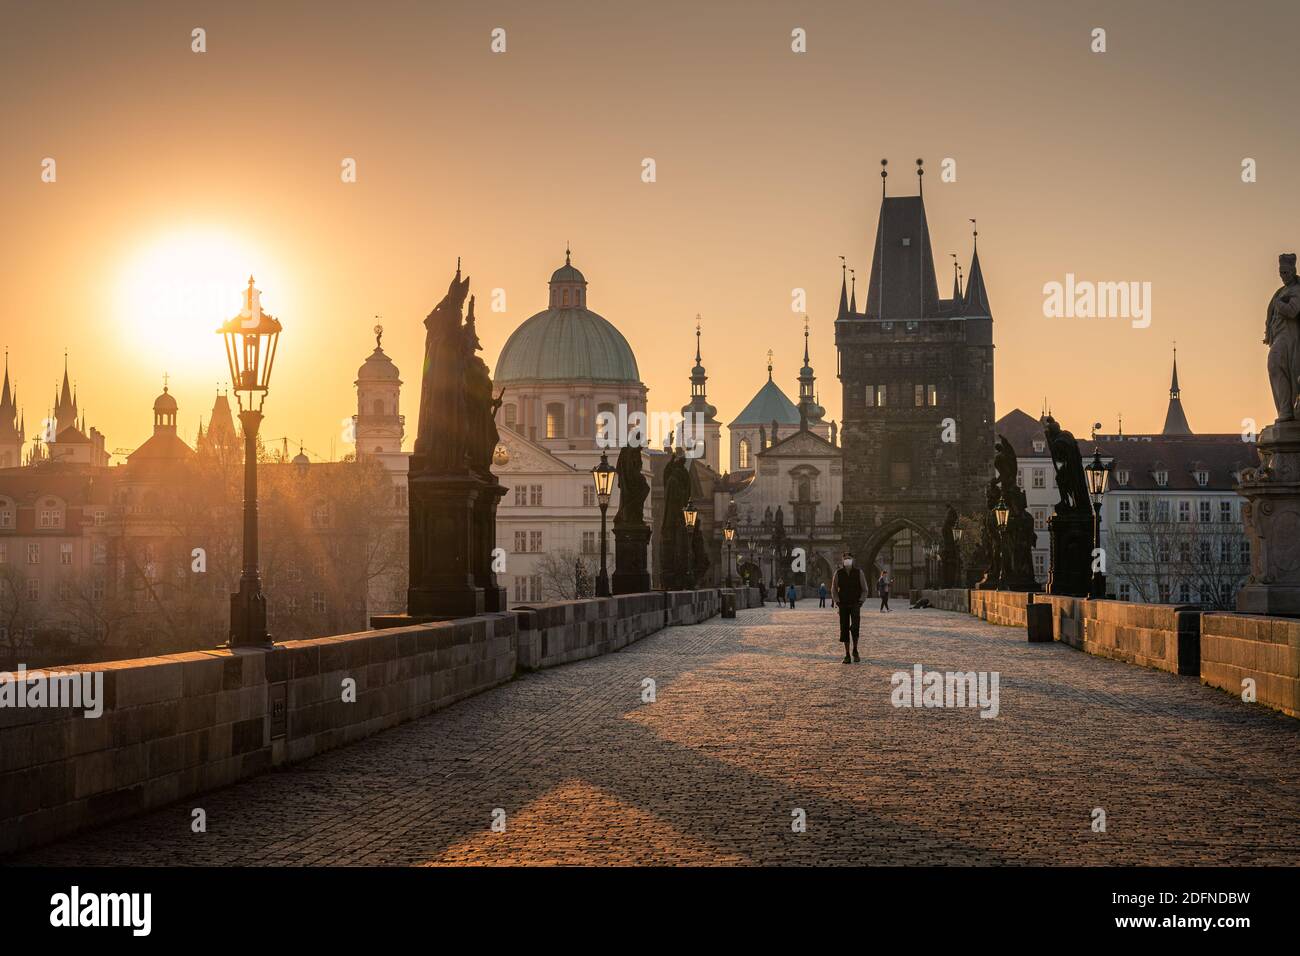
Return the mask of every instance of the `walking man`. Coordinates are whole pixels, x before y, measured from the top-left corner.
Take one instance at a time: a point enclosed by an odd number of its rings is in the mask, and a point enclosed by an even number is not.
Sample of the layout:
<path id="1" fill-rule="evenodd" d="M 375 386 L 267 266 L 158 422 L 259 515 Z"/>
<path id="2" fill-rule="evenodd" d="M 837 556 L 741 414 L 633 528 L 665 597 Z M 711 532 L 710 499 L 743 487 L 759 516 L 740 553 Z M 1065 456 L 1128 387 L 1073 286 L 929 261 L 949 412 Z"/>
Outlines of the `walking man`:
<path id="1" fill-rule="evenodd" d="M 889 602 L 890 583 L 887 571 L 882 571 L 878 583 L 878 588 L 881 600 L 880 611 L 885 612 L 890 611 Z"/>
<path id="2" fill-rule="evenodd" d="M 861 607 L 868 593 L 868 580 L 862 569 L 855 567 L 852 552 L 845 551 L 842 556 L 842 567 L 836 571 L 832 579 L 831 593 L 832 603 L 839 611 L 840 640 L 845 646 L 845 655 L 843 660 L 845 664 L 859 662 L 858 645 Z"/>
<path id="3" fill-rule="evenodd" d="M 827 588 L 825 582 L 819 583 L 819 608 L 826 608 L 826 601 L 828 594 Z"/>
<path id="4" fill-rule="evenodd" d="M 797 595 L 796 585 L 792 583 L 788 586 L 787 593 L 787 598 L 790 608 L 794 609 L 796 605 Z"/>

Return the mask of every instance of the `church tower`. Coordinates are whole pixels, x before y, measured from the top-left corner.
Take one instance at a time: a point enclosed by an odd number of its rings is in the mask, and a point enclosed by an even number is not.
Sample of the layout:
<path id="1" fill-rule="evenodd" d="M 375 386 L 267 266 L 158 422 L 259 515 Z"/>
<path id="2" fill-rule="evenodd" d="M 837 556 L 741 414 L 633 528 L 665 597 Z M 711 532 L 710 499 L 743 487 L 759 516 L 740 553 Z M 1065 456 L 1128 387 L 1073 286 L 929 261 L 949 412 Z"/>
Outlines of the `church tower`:
<path id="1" fill-rule="evenodd" d="M 16 407 L 16 389 L 11 389 L 8 365 L 8 357 L 6 352 L 3 388 L 0 392 L 0 468 L 20 467 L 23 463 L 22 456 L 25 439 L 23 425 Z"/>
<path id="2" fill-rule="evenodd" d="M 715 473 L 720 473 L 720 433 L 721 423 L 716 420 L 717 408 L 707 402 L 706 388 L 707 374 L 702 364 L 700 343 L 701 329 L 700 318 L 697 314 L 695 333 L 697 344 L 694 367 L 691 372 L 691 401 L 680 410 L 685 419 L 683 426 L 686 430 L 678 444 L 689 444 L 693 441 L 704 441 L 704 454 L 700 459 Z M 684 437 L 689 441 L 680 441 Z"/>
<path id="3" fill-rule="evenodd" d="M 865 308 L 861 314 L 847 305 L 842 292 L 835 329 L 843 397 L 844 529 L 846 543 L 864 566 L 902 563 L 919 569 L 925 545 L 937 543 L 949 503 L 965 514 L 983 509 L 994 438 L 994 383 L 992 318 L 977 249 L 973 253 L 965 292 L 940 299 L 923 197 L 919 196 L 882 197 Z M 901 591 L 906 583 L 896 572 L 895 585 Z"/>
<path id="4" fill-rule="evenodd" d="M 1174 351 L 1172 375 L 1166 419 L 1161 434 L 1165 436 L 1189 436 L 1193 434 L 1181 403 L 1181 392 L 1178 380 L 1176 346 Z"/>
<path id="5" fill-rule="evenodd" d="M 392 473 L 401 475 L 404 479 L 408 469 L 408 455 L 402 451 L 404 432 L 404 417 L 399 412 L 401 382 L 398 369 L 382 349 L 383 326 L 377 325 L 373 329 L 376 339 L 376 347 L 359 369 L 354 384 L 357 390 L 357 413 L 353 418 L 357 458 L 376 458 Z"/>

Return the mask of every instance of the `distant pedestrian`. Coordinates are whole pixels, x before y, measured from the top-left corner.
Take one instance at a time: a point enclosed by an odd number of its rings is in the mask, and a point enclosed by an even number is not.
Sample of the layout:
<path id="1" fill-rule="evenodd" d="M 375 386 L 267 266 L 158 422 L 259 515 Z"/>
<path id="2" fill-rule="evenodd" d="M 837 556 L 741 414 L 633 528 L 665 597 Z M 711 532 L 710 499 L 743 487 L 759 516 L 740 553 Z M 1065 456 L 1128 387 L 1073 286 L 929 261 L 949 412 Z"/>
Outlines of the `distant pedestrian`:
<path id="1" fill-rule="evenodd" d="M 796 605 L 797 595 L 796 584 L 791 583 L 788 587 L 786 596 L 791 609 L 794 609 Z"/>
<path id="2" fill-rule="evenodd" d="M 890 611 L 889 603 L 890 583 L 887 572 L 882 572 L 878 581 L 878 589 L 881 600 L 880 611 L 885 612 Z"/>
<path id="3" fill-rule="evenodd" d="M 823 582 L 819 584 L 819 608 L 825 608 L 828 594 L 826 584 Z"/>
<path id="4" fill-rule="evenodd" d="M 858 647 L 861 607 L 868 594 L 868 580 L 862 569 L 855 568 L 852 552 L 845 551 L 842 556 L 842 567 L 836 571 L 832 579 L 831 591 L 832 603 L 839 610 L 840 640 L 845 646 L 844 664 L 859 662 Z"/>
<path id="5" fill-rule="evenodd" d="M 786 585 L 784 579 L 783 579 L 778 582 L 776 591 L 778 603 L 781 606 L 785 606 L 786 590 Z"/>

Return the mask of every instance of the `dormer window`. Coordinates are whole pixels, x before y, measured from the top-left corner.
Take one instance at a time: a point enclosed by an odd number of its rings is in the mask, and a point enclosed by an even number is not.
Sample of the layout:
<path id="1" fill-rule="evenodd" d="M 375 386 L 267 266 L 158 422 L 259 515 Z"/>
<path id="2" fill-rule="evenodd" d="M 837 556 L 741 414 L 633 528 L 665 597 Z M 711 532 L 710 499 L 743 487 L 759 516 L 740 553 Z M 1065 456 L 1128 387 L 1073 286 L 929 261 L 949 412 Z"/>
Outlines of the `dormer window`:
<path id="1" fill-rule="evenodd" d="M 1115 476 L 1117 485 L 1123 487 L 1128 485 L 1129 481 L 1129 473 L 1127 469 L 1120 469 L 1116 471 Z"/>
<path id="2" fill-rule="evenodd" d="M 1166 487 L 1168 480 L 1168 472 L 1165 470 L 1156 470 L 1153 474 L 1154 480 L 1159 487 Z"/>
<path id="3" fill-rule="evenodd" d="M 1195 479 L 1198 485 L 1203 487 L 1208 485 L 1209 477 L 1209 471 L 1202 469 L 1194 471 Z"/>
<path id="4" fill-rule="evenodd" d="M 1042 454 L 1045 450 L 1045 439 L 1036 439 L 1032 442 L 1032 446 L 1035 453 Z"/>

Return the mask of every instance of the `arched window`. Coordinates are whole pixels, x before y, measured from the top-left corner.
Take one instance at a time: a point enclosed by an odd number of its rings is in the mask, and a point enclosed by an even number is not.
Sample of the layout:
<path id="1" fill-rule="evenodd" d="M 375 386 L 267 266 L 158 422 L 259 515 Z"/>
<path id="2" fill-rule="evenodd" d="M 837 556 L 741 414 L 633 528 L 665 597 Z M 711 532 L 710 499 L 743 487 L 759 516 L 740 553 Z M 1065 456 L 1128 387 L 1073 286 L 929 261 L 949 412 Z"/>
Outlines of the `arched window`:
<path id="1" fill-rule="evenodd" d="M 562 305 L 565 307 L 569 306 L 569 290 L 565 288 L 562 292 Z"/>
<path id="2" fill-rule="evenodd" d="M 565 438 L 565 406 L 561 403 L 551 403 L 546 405 L 546 439 Z"/>
<path id="3" fill-rule="evenodd" d="M 798 501 L 805 503 L 811 501 L 811 479 L 806 476 L 798 478 Z"/>
<path id="4" fill-rule="evenodd" d="M 737 467 L 741 469 L 746 469 L 751 467 L 751 460 L 750 443 L 748 438 L 741 438 L 738 444 L 738 463 Z"/>
<path id="5" fill-rule="evenodd" d="M 511 429 L 516 428 L 517 422 L 517 406 L 512 403 L 504 406 L 504 424 Z"/>

